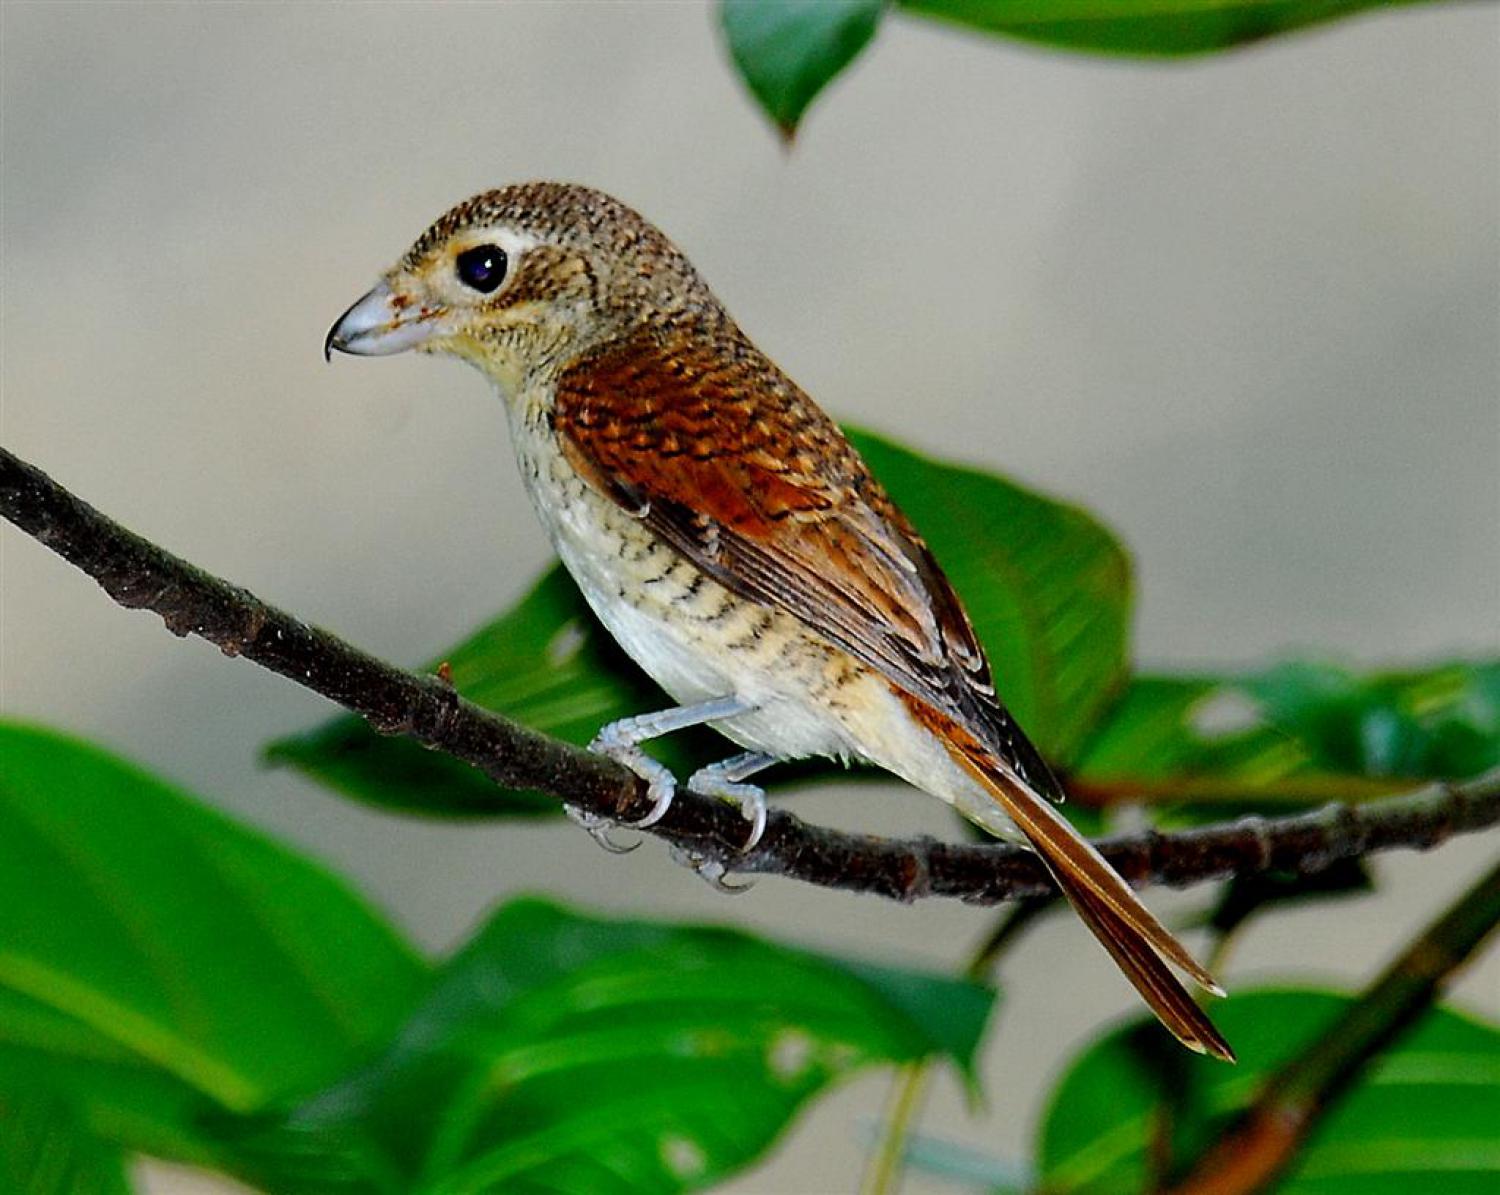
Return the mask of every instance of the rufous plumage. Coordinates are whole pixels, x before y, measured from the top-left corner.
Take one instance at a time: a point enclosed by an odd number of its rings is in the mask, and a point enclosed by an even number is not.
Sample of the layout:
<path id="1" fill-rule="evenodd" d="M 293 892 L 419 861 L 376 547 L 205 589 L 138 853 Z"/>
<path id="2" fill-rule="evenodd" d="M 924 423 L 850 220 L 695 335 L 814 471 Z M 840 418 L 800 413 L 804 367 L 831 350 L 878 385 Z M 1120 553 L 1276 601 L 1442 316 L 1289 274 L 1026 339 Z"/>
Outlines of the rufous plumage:
<path id="1" fill-rule="evenodd" d="M 692 790 L 738 801 L 751 823 L 746 842 L 754 844 L 764 824 L 764 797 L 747 779 L 776 760 L 821 756 L 874 763 L 939 798 L 995 834 L 1023 839 L 1037 851 L 1074 907 L 1167 1028 L 1192 1049 L 1230 1060 L 1231 1050 L 1173 973 L 1174 965 L 1211 992 L 1215 982 L 1055 808 L 1059 783 L 995 694 L 988 662 L 958 596 L 928 548 L 833 421 L 742 333 L 683 254 L 639 214 L 597 190 L 556 183 L 529 183 L 480 194 L 443 215 L 330 331 L 325 348 L 366 356 L 415 349 L 451 354 L 476 365 L 501 391 L 528 494 L 562 561 L 603 625 L 679 706 L 605 727 L 595 745 L 647 777 L 656 803 L 647 823 L 666 813 L 675 779 L 639 749 L 644 740 L 706 721 L 743 751 L 687 780 Z"/>

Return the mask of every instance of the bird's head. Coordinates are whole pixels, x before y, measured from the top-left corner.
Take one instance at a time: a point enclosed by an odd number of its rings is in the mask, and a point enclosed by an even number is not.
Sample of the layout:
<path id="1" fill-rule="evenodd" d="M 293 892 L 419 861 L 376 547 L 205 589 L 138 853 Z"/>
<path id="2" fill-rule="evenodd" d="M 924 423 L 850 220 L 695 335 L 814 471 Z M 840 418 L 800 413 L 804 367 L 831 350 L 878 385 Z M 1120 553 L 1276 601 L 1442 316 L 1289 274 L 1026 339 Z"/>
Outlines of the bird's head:
<path id="1" fill-rule="evenodd" d="M 713 323 L 723 318 L 722 310 L 684 256 L 660 232 L 627 206 L 600 192 L 568 184 L 537 182 L 482 193 L 451 209 L 427 229 L 396 264 L 332 326 L 325 340 L 325 354 L 385 355 L 409 350 L 452 354 L 472 363 L 510 394 L 550 370 L 562 369 L 588 350 L 653 328 L 665 330 L 680 322 Z"/>

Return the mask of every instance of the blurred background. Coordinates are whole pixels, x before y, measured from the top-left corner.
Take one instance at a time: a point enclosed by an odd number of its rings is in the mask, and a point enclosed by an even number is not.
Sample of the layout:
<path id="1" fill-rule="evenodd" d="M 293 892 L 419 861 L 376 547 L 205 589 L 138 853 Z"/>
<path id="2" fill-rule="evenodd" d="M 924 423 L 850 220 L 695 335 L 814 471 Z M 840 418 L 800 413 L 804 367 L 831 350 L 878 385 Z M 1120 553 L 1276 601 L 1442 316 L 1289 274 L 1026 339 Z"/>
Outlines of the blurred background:
<path id="1" fill-rule="evenodd" d="M 437 653 L 519 596 L 550 557 L 520 490 L 498 402 L 475 373 L 428 359 L 321 362 L 323 331 L 436 214 L 472 192 L 527 177 L 578 180 L 617 193 L 683 246 L 751 336 L 837 416 L 1087 504 L 1123 536 L 1138 560 L 1138 655 L 1153 666 L 1248 665 L 1303 649 L 1379 665 L 1495 649 L 1500 608 L 1500 101 L 1497 11 L 1465 4 L 1355 20 L 1219 59 L 1158 66 L 1073 58 L 899 19 L 817 104 L 787 151 L 727 67 L 710 8 L 697 4 L 61 5 L 8 1 L 0 8 L 2 440 L 134 530 L 379 654 L 412 665 Z M 324 718 L 329 707 L 285 682 L 116 607 L 72 569 L 8 527 L 1 530 L 0 702 L 5 712 L 93 737 L 320 856 L 434 951 L 447 947 L 503 896 L 543 890 L 585 907 L 746 924 L 787 940 L 942 969 L 956 964 L 990 923 L 985 912 L 931 901 L 909 908 L 770 880 L 732 903 L 669 862 L 659 846 L 611 859 L 568 824 L 459 827 L 372 814 L 256 761 L 265 740 Z M 1059 918 L 1006 960 L 1006 1002 L 986 1052 L 988 1105 L 970 1114 L 952 1082 L 937 1091 L 926 1130 L 1012 1157 L 1023 1152 L 1049 1075 L 1073 1045 L 1134 998 L 1079 926 Z M 1229 985 L 1276 976 L 1359 984 L 1494 855 L 1494 836 L 1378 861 L 1380 896 L 1257 921 L 1238 952 Z M 873 1074 L 822 1102 L 736 1191 L 849 1191 L 888 1083 Z M 883 832 L 959 833 L 946 809 L 896 787 L 824 788 L 795 800 L 808 818 Z M 1500 1014 L 1500 964 L 1492 953 L 1456 988 L 1459 1003 Z M 215 1191 L 217 1180 L 156 1168 L 153 1191 Z M 1169 913 L 1201 904 L 1201 896 L 1157 899 Z"/>

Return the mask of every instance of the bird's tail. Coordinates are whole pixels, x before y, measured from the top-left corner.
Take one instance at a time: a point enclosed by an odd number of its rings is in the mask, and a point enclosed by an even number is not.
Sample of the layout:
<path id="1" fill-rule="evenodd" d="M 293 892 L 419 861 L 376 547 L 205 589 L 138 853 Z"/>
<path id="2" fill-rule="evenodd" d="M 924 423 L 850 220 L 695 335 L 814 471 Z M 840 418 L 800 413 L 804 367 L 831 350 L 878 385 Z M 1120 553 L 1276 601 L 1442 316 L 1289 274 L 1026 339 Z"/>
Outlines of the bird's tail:
<path id="1" fill-rule="evenodd" d="M 945 725 L 937 729 L 955 760 L 991 795 L 1040 856 L 1066 897 L 1164 1026 L 1188 1048 L 1231 1062 L 1236 1058 L 1231 1048 L 1167 964 L 1176 965 L 1198 985 L 1217 996 L 1224 993 L 1212 977 L 1156 918 L 1100 854 L 1059 813 L 967 730 L 944 719 Z"/>

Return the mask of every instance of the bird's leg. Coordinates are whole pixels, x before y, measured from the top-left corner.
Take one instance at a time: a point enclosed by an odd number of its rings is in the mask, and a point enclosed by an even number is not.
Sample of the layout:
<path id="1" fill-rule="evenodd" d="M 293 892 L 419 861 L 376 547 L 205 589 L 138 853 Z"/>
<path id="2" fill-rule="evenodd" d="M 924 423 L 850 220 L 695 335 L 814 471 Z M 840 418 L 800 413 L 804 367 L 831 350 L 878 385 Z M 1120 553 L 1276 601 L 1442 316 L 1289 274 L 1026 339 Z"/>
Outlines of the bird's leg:
<path id="1" fill-rule="evenodd" d="M 777 762 L 776 756 L 751 750 L 703 768 L 694 773 L 687 782 L 688 790 L 703 796 L 719 798 L 739 804 L 742 815 L 752 824 L 741 850 L 748 851 L 758 844 L 765 831 L 767 814 L 766 793 L 761 787 L 742 782 Z"/>
<path id="2" fill-rule="evenodd" d="M 697 725 L 750 712 L 753 706 L 736 697 L 727 697 L 619 720 L 602 727 L 588 748 L 620 763 L 647 781 L 653 807 L 643 818 L 628 824 L 641 828 L 655 824 L 666 814 L 675 793 L 675 779 L 669 769 L 647 755 L 639 746 L 642 742 Z M 571 807 L 565 807 L 570 817 L 585 828 L 605 848 L 617 853 L 634 848 L 620 846 L 609 839 L 606 832 L 615 824 L 609 819 Z"/>

